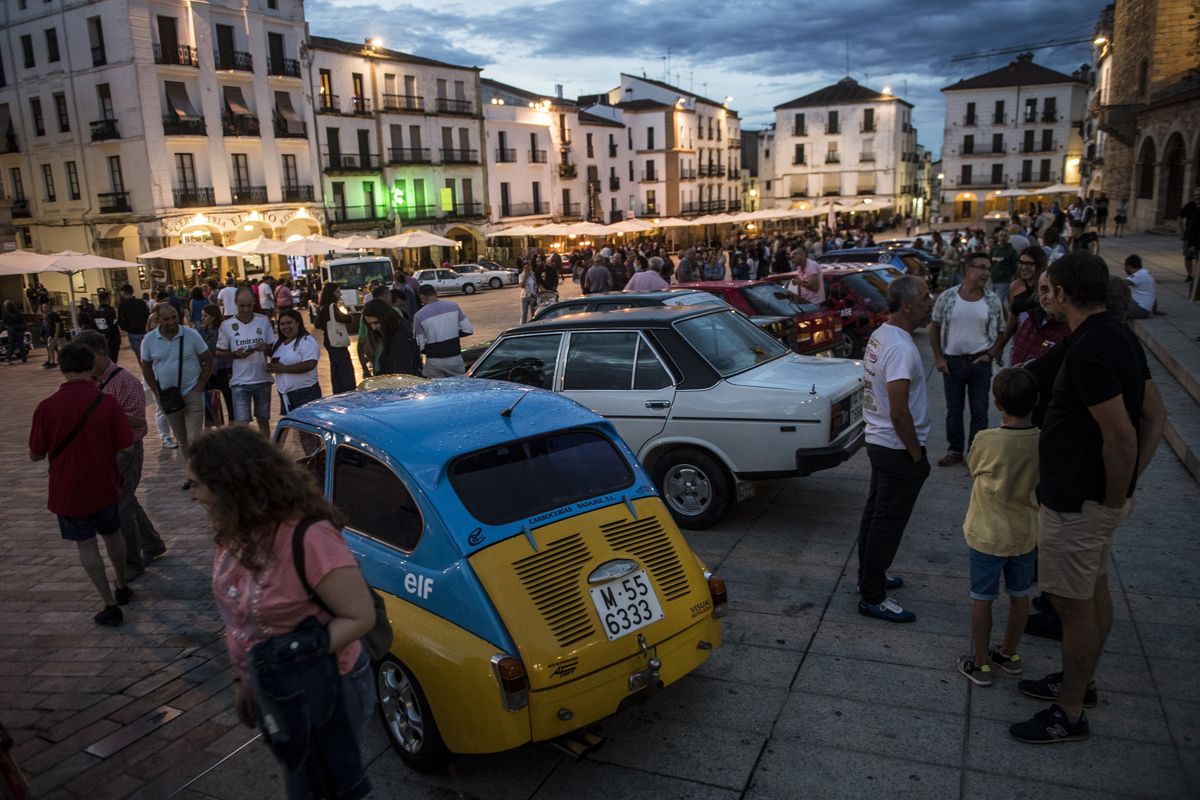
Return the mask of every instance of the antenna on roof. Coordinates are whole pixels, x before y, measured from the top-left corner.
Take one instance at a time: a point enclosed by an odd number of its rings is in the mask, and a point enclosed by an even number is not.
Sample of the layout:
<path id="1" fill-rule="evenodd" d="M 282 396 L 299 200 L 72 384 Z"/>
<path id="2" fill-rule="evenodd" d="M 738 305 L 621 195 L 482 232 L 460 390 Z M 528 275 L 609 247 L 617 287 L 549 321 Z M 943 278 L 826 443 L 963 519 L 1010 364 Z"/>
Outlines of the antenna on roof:
<path id="1" fill-rule="evenodd" d="M 664 80 L 669 82 L 671 71 L 670 73 L 671 65 L 671 47 L 669 44 L 668 46 L 665 58 L 665 76 Z"/>
<path id="2" fill-rule="evenodd" d="M 849 46 L 849 35 L 850 34 L 846 33 L 845 40 L 845 65 L 846 76 L 849 77 L 850 75 Z"/>

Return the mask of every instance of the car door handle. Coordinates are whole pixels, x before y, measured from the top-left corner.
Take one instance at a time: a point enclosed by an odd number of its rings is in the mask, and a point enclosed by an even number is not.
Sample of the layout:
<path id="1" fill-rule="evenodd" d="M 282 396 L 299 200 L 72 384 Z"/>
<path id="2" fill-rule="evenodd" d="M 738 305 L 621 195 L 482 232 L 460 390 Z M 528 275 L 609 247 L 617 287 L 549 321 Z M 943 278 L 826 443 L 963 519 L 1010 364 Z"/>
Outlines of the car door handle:
<path id="1" fill-rule="evenodd" d="M 645 402 L 645 407 L 649 409 L 666 409 L 670 407 L 671 403 L 670 401 L 662 400 L 651 400 Z"/>

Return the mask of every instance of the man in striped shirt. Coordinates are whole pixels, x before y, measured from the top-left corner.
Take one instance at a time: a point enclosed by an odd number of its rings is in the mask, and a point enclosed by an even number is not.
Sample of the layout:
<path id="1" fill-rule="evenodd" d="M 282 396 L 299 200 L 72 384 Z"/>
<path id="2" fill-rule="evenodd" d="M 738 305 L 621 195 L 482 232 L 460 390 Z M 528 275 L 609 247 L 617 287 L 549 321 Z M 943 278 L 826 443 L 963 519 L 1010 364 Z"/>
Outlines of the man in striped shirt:
<path id="1" fill-rule="evenodd" d="M 429 378 L 461 376 L 465 374 L 465 367 L 461 354 L 460 337 L 473 334 L 473 327 L 459 306 L 451 301 L 438 299 L 435 288 L 430 284 L 420 286 L 419 295 L 422 305 L 414 317 L 413 326 L 418 345 L 425 356 L 424 377 Z"/>

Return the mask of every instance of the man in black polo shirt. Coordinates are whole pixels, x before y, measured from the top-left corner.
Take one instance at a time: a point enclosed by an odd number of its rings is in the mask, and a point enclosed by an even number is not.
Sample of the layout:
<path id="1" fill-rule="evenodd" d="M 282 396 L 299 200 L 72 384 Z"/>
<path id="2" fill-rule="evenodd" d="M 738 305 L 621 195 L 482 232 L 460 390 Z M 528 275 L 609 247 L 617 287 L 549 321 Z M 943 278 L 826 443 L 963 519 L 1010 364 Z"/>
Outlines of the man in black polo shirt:
<path id="1" fill-rule="evenodd" d="M 1161 438 L 1166 413 L 1150 375 L 1144 351 L 1128 329 L 1105 309 L 1109 275 L 1104 260 L 1085 251 L 1075 251 L 1053 263 L 1048 270 L 1054 305 L 1073 331 L 1063 345 L 1066 352 L 1053 385 L 1039 444 L 1039 586 L 1053 596 L 1053 605 L 1062 618 L 1062 670 L 1037 681 L 1021 681 L 1018 688 L 1027 695 L 1055 703 L 1029 720 L 1009 727 L 1012 735 L 1022 742 L 1045 743 L 1087 739 L 1089 730 L 1084 707 L 1097 704 L 1092 677 L 1113 619 L 1107 581 L 1107 569 L 1114 532 L 1132 510 L 1137 477 L 1149 461 Z"/>

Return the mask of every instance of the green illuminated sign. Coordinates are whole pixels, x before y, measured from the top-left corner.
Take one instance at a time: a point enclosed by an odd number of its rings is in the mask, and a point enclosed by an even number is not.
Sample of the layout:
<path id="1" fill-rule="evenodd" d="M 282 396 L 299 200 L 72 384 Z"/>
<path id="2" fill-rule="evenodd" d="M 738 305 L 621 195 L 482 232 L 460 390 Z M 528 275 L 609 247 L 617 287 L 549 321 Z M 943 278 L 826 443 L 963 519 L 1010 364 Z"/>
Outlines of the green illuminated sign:
<path id="1" fill-rule="evenodd" d="M 406 203 L 406 197 L 403 183 L 397 182 L 393 187 L 391 191 L 391 201 L 393 206 L 397 208 L 403 207 Z"/>

